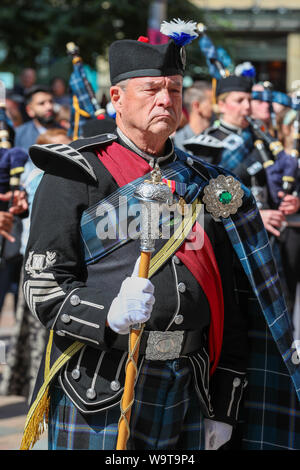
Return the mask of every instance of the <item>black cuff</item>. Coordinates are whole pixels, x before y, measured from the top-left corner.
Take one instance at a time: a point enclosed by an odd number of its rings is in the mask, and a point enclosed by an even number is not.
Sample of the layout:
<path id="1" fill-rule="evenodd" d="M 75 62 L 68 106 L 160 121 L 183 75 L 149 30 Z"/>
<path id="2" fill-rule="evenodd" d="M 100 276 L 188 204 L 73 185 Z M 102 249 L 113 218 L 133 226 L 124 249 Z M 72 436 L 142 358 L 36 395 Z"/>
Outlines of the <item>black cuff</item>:
<path id="1" fill-rule="evenodd" d="M 110 338 L 107 334 L 106 321 L 108 311 L 110 307 L 105 301 L 105 296 L 93 288 L 84 287 L 82 288 L 73 289 L 65 299 L 59 311 L 53 326 L 57 335 L 69 337 L 94 347 L 103 349 L 104 350 L 109 349 Z"/>
<path id="2" fill-rule="evenodd" d="M 247 381 L 245 377 L 245 373 L 227 369 L 217 368 L 210 381 L 210 388 L 211 402 L 214 413 L 213 420 L 224 422 L 233 426 L 237 424 L 240 406 L 244 390 L 247 385 Z"/>

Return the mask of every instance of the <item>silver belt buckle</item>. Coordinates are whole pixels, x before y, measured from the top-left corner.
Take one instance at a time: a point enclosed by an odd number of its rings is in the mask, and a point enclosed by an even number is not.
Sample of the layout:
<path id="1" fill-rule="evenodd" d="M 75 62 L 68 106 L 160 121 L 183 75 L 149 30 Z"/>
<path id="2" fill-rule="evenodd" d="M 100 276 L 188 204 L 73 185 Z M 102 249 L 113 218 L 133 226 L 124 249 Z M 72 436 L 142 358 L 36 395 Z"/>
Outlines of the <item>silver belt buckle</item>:
<path id="1" fill-rule="evenodd" d="M 148 336 L 147 345 L 145 353 L 145 358 L 148 360 L 172 360 L 178 358 L 180 355 L 182 345 L 184 337 L 184 331 L 150 331 Z"/>

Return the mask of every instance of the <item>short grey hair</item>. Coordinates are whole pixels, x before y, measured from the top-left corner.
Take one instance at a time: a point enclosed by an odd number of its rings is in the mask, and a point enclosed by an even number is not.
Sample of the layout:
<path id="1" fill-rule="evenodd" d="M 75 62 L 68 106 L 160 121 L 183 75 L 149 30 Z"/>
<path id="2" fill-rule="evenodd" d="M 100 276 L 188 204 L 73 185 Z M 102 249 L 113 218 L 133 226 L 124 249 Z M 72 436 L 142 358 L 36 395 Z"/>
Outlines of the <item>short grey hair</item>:
<path id="1" fill-rule="evenodd" d="M 116 86 L 118 86 L 124 91 L 125 91 L 128 83 L 130 79 L 130 78 L 123 80 L 117 83 Z"/>
<path id="2" fill-rule="evenodd" d="M 192 108 L 192 103 L 196 101 L 201 102 L 205 100 L 206 98 L 206 91 L 211 90 L 212 86 L 210 82 L 206 81 L 196 81 L 191 87 L 187 88 L 184 92 L 183 98 L 183 102 L 184 106 L 188 112 L 190 112 Z"/>

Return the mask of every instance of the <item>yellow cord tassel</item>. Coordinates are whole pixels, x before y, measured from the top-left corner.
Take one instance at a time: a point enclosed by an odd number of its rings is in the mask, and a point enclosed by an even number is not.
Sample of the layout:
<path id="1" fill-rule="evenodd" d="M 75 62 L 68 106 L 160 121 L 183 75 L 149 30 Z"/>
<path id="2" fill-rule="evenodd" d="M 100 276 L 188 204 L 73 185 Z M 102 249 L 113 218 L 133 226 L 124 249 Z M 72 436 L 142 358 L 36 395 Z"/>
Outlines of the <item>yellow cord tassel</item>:
<path id="1" fill-rule="evenodd" d="M 50 399 L 48 392 L 50 387 L 47 387 L 34 412 L 26 428 L 25 428 L 20 448 L 20 450 L 30 450 L 40 438 L 47 428 L 49 411 Z"/>
<path id="2" fill-rule="evenodd" d="M 66 362 L 70 360 L 71 357 L 83 347 L 83 343 L 76 341 L 57 359 L 50 369 L 50 357 L 53 339 L 53 331 L 51 329 L 46 352 L 44 382 L 39 391 L 35 400 L 28 413 L 25 425 L 23 437 L 21 443 L 20 450 L 30 450 L 34 445 L 38 439 L 42 436 L 43 432 L 47 429 L 50 403 L 49 388 L 50 383 L 56 374 Z"/>
<path id="3" fill-rule="evenodd" d="M 90 114 L 83 110 L 79 107 L 79 103 L 78 99 L 76 95 L 73 95 L 73 106 L 75 110 L 74 123 L 74 129 L 73 136 L 73 140 L 77 140 L 78 138 L 79 123 L 80 117 L 81 116 L 88 118 L 90 117 Z"/>

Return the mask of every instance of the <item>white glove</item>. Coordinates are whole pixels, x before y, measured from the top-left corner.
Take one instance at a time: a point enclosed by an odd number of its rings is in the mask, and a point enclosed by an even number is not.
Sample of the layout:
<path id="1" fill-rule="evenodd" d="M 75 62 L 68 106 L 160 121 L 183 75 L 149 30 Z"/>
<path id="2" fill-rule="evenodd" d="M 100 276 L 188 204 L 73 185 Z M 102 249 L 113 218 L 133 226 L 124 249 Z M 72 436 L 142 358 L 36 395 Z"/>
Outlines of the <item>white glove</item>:
<path id="1" fill-rule="evenodd" d="M 130 326 L 139 323 L 144 323 L 149 320 L 155 300 L 153 295 L 154 291 L 154 287 L 150 280 L 138 277 L 138 272 L 140 260 L 140 256 L 136 263 L 132 275 L 124 280 L 118 295 L 113 301 L 107 316 L 107 322 L 112 330 L 119 334 L 128 334 L 130 330 Z"/>
<path id="2" fill-rule="evenodd" d="M 233 427 L 229 424 L 209 419 L 204 419 L 205 435 L 205 450 L 216 450 L 231 439 L 232 431 Z"/>

